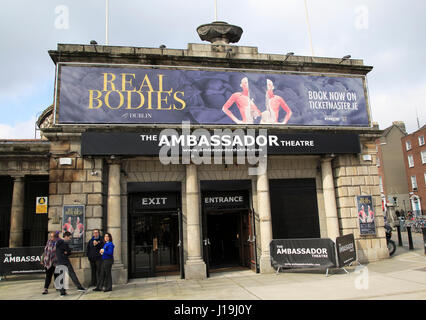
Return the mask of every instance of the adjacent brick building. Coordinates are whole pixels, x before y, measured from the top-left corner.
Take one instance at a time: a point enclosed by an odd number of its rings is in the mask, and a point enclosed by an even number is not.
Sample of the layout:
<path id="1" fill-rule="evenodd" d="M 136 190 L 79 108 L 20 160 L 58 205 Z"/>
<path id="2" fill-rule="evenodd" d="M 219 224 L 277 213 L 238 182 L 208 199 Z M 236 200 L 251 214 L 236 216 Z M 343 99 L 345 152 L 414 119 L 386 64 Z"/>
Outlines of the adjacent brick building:
<path id="1" fill-rule="evenodd" d="M 401 140 L 404 157 L 405 168 L 407 177 L 407 183 L 410 196 L 411 210 L 417 215 L 425 215 L 426 213 L 425 207 L 426 195 L 426 146 L 425 142 L 426 132 L 426 125 L 418 130 L 402 138 Z"/>

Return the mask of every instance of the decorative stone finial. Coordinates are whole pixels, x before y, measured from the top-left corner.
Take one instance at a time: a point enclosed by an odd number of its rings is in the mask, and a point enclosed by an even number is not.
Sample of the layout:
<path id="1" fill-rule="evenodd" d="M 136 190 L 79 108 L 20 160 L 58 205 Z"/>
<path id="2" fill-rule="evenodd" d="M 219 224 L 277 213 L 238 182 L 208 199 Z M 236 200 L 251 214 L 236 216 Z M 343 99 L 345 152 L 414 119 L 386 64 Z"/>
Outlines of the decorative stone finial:
<path id="1" fill-rule="evenodd" d="M 197 28 L 197 32 L 202 40 L 211 42 L 213 44 L 224 44 L 235 43 L 239 41 L 243 32 L 242 28 L 237 26 L 231 25 L 225 22 L 220 21 L 216 21 L 209 24 L 202 25 Z"/>

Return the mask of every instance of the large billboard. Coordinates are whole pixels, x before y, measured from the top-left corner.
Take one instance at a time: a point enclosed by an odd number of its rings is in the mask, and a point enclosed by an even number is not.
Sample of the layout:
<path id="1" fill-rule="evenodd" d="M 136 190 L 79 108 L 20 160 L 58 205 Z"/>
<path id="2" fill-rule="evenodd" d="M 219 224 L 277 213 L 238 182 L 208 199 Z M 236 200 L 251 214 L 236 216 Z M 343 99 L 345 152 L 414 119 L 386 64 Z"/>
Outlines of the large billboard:
<path id="1" fill-rule="evenodd" d="M 57 72 L 56 112 L 55 122 L 61 124 L 178 124 L 185 120 L 193 124 L 224 125 L 237 124 L 254 125 L 301 126 L 334 126 L 369 127 L 369 115 L 365 93 L 365 80 L 363 76 L 306 74 L 296 73 L 242 71 L 185 69 L 148 66 L 123 66 L 79 64 L 59 64 Z"/>

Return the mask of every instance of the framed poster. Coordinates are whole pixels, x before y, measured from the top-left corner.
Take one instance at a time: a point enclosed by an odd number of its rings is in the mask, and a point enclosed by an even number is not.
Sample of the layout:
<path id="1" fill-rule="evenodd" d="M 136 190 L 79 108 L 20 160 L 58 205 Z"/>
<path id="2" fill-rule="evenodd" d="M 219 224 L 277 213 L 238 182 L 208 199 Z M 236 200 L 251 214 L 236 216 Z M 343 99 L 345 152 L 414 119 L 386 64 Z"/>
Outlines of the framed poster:
<path id="1" fill-rule="evenodd" d="M 356 199 L 358 214 L 358 218 L 360 231 L 360 235 L 376 235 L 375 224 L 375 215 L 374 208 L 371 195 L 367 196 L 357 196 Z"/>
<path id="2" fill-rule="evenodd" d="M 72 234 L 71 242 L 69 244 L 70 248 L 75 252 L 84 252 L 84 242 L 85 220 L 85 205 L 63 205 L 62 227 L 61 228 L 62 234 L 67 231 Z"/>

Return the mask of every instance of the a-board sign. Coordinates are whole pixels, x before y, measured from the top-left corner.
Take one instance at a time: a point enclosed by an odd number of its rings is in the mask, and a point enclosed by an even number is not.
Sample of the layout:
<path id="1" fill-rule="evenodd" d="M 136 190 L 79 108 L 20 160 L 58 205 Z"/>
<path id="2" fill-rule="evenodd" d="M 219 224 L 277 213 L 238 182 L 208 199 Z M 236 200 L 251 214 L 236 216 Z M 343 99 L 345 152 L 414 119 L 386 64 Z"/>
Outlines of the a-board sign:
<path id="1" fill-rule="evenodd" d="M 350 234 L 339 237 L 336 238 L 337 255 L 339 266 L 340 267 L 342 267 L 348 265 L 354 261 L 356 261 L 356 250 L 354 236 L 353 234 Z"/>
<path id="2" fill-rule="evenodd" d="M 270 249 L 271 263 L 273 267 L 290 268 L 328 268 L 336 266 L 335 246 L 333 240 L 326 238 L 311 238 L 307 239 L 275 239 L 270 242 Z"/>
<path id="3" fill-rule="evenodd" d="M 7 248 L 0 248 L 0 275 L 16 274 L 20 274 L 40 272 L 44 272 L 44 268 L 41 264 L 41 257 L 44 251 L 44 247 L 41 246 L 37 247 L 29 247 Z"/>

